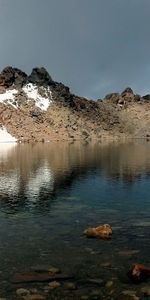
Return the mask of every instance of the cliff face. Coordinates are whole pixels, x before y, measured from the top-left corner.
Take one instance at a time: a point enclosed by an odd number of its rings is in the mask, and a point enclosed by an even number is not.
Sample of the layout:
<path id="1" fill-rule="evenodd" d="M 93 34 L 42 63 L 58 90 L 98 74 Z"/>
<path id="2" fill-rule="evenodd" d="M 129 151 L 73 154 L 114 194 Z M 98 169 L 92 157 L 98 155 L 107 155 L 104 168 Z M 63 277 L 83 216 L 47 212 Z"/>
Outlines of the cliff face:
<path id="1" fill-rule="evenodd" d="M 103 100 L 93 101 L 71 94 L 69 88 L 61 83 L 55 82 L 44 68 L 34 68 L 29 76 L 17 68 L 7 67 L 0 73 L 0 125 L 1 131 L 5 130 L 19 141 L 44 141 L 78 139 L 99 139 L 103 137 L 149 137 L 150 133 L 150 120 L 149 116 L 150 102 L 149 94 L 143 97 L 134 94 L 131 88 L 127 88 L 122 94 L 115 93 L 107 95 Z"/>

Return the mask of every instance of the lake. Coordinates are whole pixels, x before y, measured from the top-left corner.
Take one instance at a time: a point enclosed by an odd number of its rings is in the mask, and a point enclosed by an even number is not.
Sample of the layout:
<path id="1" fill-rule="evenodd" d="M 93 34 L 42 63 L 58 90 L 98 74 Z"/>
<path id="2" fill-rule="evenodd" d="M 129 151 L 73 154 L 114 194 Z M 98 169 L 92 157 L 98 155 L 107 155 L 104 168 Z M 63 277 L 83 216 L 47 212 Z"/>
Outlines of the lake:
<path id="1" fill-rule="evenodd" d="M 143 300 L 142 288 L 148 285 L 147 281 L 137 286 L 131 283 L 126 275 L 131 265 L 136 262 L 145 264 L 150 266 L 150 241 L 149 237 L 150 229 L 150 141 L 136 140 L 127 142 L 72 143 L 60 142 L 42 144 L 0 144 L 0 280 L 0 297 L 8 299 L 24 299 L 15 295 L 19 287 L 31 290 L 31 294 L 38 293 L 49 299 L 132 299 L 128 296 L 122 298 L 122 292 L 130 290 L 135 291 L 139 297 Z M 72 277 L 68 282 L 61 281 L 60 287 L 48 290 L 48 283 L 30 283 L 12 284 L 13 274 L 28 272 L 40 268 L 47 269 L 52 266 L 58 268 L 64 273 Z M 110 224 L 113 230 L 112 241 L 106 241 L 98 239 L 87 239 L 82 232 L 89 227 L 94 227 L 105 223 Z"/>

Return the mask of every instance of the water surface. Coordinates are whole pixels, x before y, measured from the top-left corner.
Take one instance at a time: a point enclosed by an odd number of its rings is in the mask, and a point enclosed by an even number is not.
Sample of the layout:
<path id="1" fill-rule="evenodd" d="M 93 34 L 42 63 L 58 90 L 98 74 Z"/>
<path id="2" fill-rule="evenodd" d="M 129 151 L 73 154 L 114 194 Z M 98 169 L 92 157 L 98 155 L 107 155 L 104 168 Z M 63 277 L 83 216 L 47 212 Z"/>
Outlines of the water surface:
<path id="1" fill-rule="evenodd" d="M 150 264 L 150 241 L 149 236 L 150 218 L 150 186 L 149 182 L 150 176 L 150 143 L 142 141 L 131 142 L 125 143 L 55 143 L 26 145 L 0 144 L 0 275 L 1 279 L 0 284 L 1 297 L 4 296 L 8 299 L 15 299 L 15 288 L 11 283 L 11 279 L 14 273 L 29 271 L 36 266 L 55 266 L 65 272 L 74 274 L 75 282 L 88 278 L 98 278 L 106 281 L 113 280 L 115 286 L 112 299 L 116 299 L 123 290 L 132 289 L 136 290 L 140 293 L 141 286 L 135 287 L 127 280 L 126 273 L 130 265 L 136 262 Z M 103 223 L 109 223 L 113 228 L 113 239 L 108 242 L 100 240 L 86 239 L 82 233 L 88 226 L 96 226 Z M 81 287 L 67 295 L 68 299 L 80 299 L 80 296 L 88 294 L 93 300 L 92 292 L 98 287 L 91 286 Z M 101 291 L 106 299 L 110 297 L 107 290 L 104 286 Z M 109 263 L 111 267 L 104 267 L 105 263 Z"/>

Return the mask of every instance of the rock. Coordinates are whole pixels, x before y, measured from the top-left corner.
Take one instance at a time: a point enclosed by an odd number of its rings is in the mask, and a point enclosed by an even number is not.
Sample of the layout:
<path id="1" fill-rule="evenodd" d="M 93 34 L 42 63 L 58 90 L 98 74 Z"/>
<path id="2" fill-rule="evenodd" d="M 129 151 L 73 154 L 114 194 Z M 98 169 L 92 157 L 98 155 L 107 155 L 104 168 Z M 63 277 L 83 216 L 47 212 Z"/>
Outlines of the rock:
<path id="1" fill-rule="evenodd" d="M 119 93 L 109 93 L 111 94 L 107 94 L 105 97 L 106 100 L 115 99 L 117 99 L 118 101 L 119 97 Z"/>
<path id="2" fill-rule="evenodd" d="M 56 281 L 53 281 L 49 283 L 48 287 L 51 289 L 55 289 L 61 286 L 61 284 L 60 283 Z"/>
<path id="3" fill-rule="evenodd" d="M 48 269 L 48 273 L 49 272 L 53 274 L 59 274 L 61 272 L 60 269 L 59 269 L 55 267 L 51 267 Z"/>
<path id="4" fill-rule="evenodd" d="M 101 262 L 100 267 L 107 268 L 111 268 L 112 266 L 111 262 L 104 262 L 106 263 L 102 263 Z"/>
<path id="5" fill-rule="evenodd" d="M 97 289 L 96 289 L 92 291 L 90 295 L 91 296 L 95 298 L 93 299 L 101 299 L 99 298 L 101 295 L 101 290 Z"/>
<path id="6" fill-rule="evenodd" d="M 47 272 L 53 274 L 51 275 L 56 274 L 57 274 L 61 273 L 60 269 L 57 268 L 52 266 L 42 266 L 38 265 L 40 266 L 33 266 L 32 269 L 33 271 L 39 273 L 43 273 Z"/>
<path id="7" fill-rule="evenodd" d="M 47 298 L 44 296 L 39 294 L 36 294 L 32 295 L 28 295 L 24 297 L 24 300 L 44 300 Z"/>
<path id="8" fill-rule="evenodd" d="M 31 73 L 29 77 L 28 78 L 28 82 L 31 83 L 36 84 L 42 86 L 49 85 L 53 84 L 53 81 L 51 77 L 47 71 L 44 67 L 40 67 L 42 68 L 34 68 Z"/>
<path id="9" fill-rule="evenodd" d="M 44 282 L 48 281 L 63 280 L 71 279 L 72 277 L 71 275 L 61 274 L 53 274 L 49 272 L 43 272 L 39 271 L 41 272 L 31 272 L 20 274 L 15 274 L 12 279 L 12 282 L 15 283 L 33 282 Z"/>
<path id="10" fill-rule="evenodd" d="M 113 286 L 114 282 L 110 280 L 110 281 L 107 282 L 105 286 L 107 288 L 111 288 Z"/>
<path id="11" fill-rule="evenodd" d="M 84 234 L 89 238 L 100 238 L 106 240 L 110 240 L 112 237 L 112 229 L 109 224 L 103 224 L 105 225 L 101 225 L 95 228 L 89 228 L 84 231 Z"/>
<path id="12" fill-rule="evenodd" d="M 135 293 L 132 293 L 132 291 L 123 291 L 117 300 L 139 300 L 141 299 L 137 296 L 136 295 Z"/>
<path id="13" fill-rule="evenodd" d="M 122 291 L 122 293 L 123 295 L 132 296 L 136 294 L 136 291 L 132 290 L 126 290 Z"/>
<path id="14" fill-rule="evenodd" d="M 29 295 L 30 293 L 30 291 L 26 289 L 22 288 L 20 288 L 16 290 L 16 294 L 19 296 L 23 297 Z"/>
<path id="15" fill-rule="evenodd" d="M 121 250 L 123 251 L 119 251 L 118 254 L 121 256 L 129 256 L 130 258 L 130 256 L 138 254 L 140 251 L 141 250 Z"/>
<path id="16" fill-rule="evenodd" d="M 150 278 L 150 268 L 140 264 L 136 264 L 132 266 L 128 273 L 128 276 L 132 282 L 137 283 L 139 283 L 145 281 L 149 276 Z"/>
<path id="17" fill-rule="evenodd" d="M 4 86 L 5 88 L 12 87 L 10 86 L 14 85 L 19 88 L 20 87 L 22 87 L 26 82 L 27 78 L 27 74 L 16 68 L 14 68 L 9 66 L 4 69 L 3 70 L 0 75 L 0 86 Z"/>
<path id="18" fill-rule="evenodd" d="M 134 94 L 132 89 L 129 87 L 128 87 L 120 94 L 123 95 L 129 93 L 130 94 Z"/>
<path id="19" fill-rule="evenodd" d="M 146 296 L 150 296 L 150 286 L 146 286 L 148 287 L 143 287 L 141 290 L 142 293 Z"/>
<path id="20" fill-rule="evenodd" d="M 146 100 L 150 100 L 150 94 L 149 94 L 142 96 L 142 98 Z"/>
<path id="21" fill-rule="evenodd" d="M 141 100 L 141 96 L 137 94 L 134 96 L 134 100 L 137 102 L 139 102 Z"/>
<path id="22" fill-rule="evenodd" d="M 38 290 L 35 288 L 31 288 L 33 289 L 30 289 L 31 294 L 38 294 Z"/>
<path id="23" fill-rule="evenodd" d="M 76 289 L 76 285 L 72 282 L 66 282 L 64 286 L 66 289 L 71 290 L 75 290 Z"/>
<path id="24" fill-rule="evenodd" d="M 94 284 L 100 286 L 104 286 L 104 280 L 99 278 L 91 278 L 90 280 L 90 278 L 85 281 L 88 283 Z"/>

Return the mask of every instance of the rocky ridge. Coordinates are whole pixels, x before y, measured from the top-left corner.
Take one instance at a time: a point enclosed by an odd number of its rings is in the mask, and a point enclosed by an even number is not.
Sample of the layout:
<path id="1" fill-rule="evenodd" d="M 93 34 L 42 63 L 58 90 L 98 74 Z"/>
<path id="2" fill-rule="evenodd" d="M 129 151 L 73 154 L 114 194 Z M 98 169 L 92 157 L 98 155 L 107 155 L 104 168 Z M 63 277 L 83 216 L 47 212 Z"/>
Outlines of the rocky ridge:
<path id="1" fill-rule="evenodd" d="M 141 96 L 135 94 L 131 88 L 126 88 L 121 94 L 117 93 L 113 93 L 106 96 L 103 100 L 99 99 L 96 101 L 77 96 L 71 93 L 69 88 L 63 84 L 54 81 L 48 73 L 45 68 L 34 68 L 29 76 L 17 68 L 7 67 L 0 73 L 0 126 L 1 130 L 5 129 L 19 141 L 42 141 L 61 140 L 100 139 L 104 137 L 114 138 L 127 137 L 150 137 L 150 120 L 149 116 L 150 102 L 150 95 Z"/>

